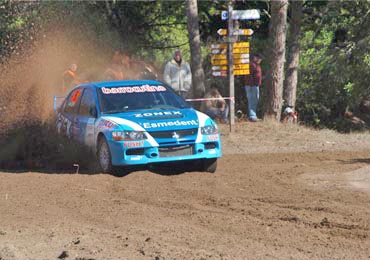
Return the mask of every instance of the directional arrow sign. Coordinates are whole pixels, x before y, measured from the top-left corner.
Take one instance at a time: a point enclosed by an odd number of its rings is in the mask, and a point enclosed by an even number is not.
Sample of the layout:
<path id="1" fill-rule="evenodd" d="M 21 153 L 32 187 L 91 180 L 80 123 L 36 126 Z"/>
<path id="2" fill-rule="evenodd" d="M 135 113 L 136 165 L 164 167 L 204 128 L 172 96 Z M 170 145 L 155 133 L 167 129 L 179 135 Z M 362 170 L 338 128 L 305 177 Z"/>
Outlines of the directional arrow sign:
<path id="1" fill-rule="evenodd" d="M 237 43 L 233 43 L 233 47 L 236 48 L 242 48 L 249 47 L 249 42 L 235 42 Z M 227 43 L 220 43 L 218 44 L 212 44 L 211 47 L 212 49 L 219 48 L 227 48 Z M 221 30 L 226 30 L 227 33 L 227 30 L 225 29 L 218 29 Z"/>
<path id="2" fill-rule="evenodd" d="M 212 60 L 211 58 L 211 64 L 214 65 L 227 65 L 228 63 L 228 61 L 226 60 Z"/>
<path id="3" fill-rule="evenodd" d="M 248 64 L 238 64 L 233 66 L 234 70 L 242 70 L 249 69 L 250 67 L 250 65 Z"/>
<path id="4" fill-rule="evenodd" d="M 211 52 L 213 54 L 222 54 L 227 52 L 227 49 L 225 48 L 221 49 L 212 49 Z"/>
<path id="5" fill-rule="evenodd" d="M 234 30 L 233 35 L 245 35 L 249 36 L 253 34 L 253 30 L 251 29 L 237 29 L 239 30 Z"/>
<path id="6" fill-rule="evenodd" d="M 232 13 L 232 19 L 235 20 L 247 20 L 260 19 L 260 15 L 259 10 L 255 9 L 252 9 L 248 10 L 233 10 Z"/>
<path id="7" fill-rule="evenodd" d="M 233 48 L 233 52 L 234 54 L 239 53 L 241 54 L 244 53 L 248 54 L 249 52 L 249 48 Z"/>
<path id="8" fill-rule="evenodd" d="M 217 48 L 227 48 L 227 43 L 221 43 L 219 44 L 212 44 L 211 47 L 212 49 Z M 218 29 L 221 30 L 223 29 Z"/>
<path id="9" fill-rule="evenodd" d="M 250 65 L 248 64 L 236 64 L 238 65 L 234 65 L 233 68 L 235 70 L 245 70 L 250 68 Z M 214 71 L 225 70 L 225 72 L 228 68 L 227 64 L 222 66 L 212 66 L 212 70 Z"/>
<path id="10" fill-rule="evenodd" d="M 253 30 L 251 29 L 238 29 L 233 31 L 233 35 L 245 35 L 249 36 L 253 34 Z M 220 29 L 216 32 L 220 35 L 223 36 L 227 35 L 227 29 Z"/>
<path id="11" fill-rule="evenodd" d="M 235 53 L 237 54 L 233 54 L 234 59 L 249 59 L 249 54 L 245 53 Z M 211 56 L 211 60 L 218 60 L 227 59 L 227 55 L 225 54 L 215 54 Z"/>
<path id="12" fill-rule="evenodd" d="M 227 29 L 221 29 L 217 30 L 217 33 L 222 36 L 227 35 Z"/>
<path id="13" fill-rule="evenodd" d="M 227 55 L 225 54 L 214 54 L 216 55 L 212 55 L 211 59 L 215 59 L 213 60 L 220 59 L 227 59 Z"/>
<path id="14" fill-rule="evenodd" d="M 236 54 L 249 54 L 249 48 L 233 48 L 233 53 Z M 211 50 L 211 54 L 226 54 L 227 52 L 227 48 L 222 48 L 224 49 L 213 49 Z"/>
<path id="15" fill-rule="evenodd" d="M 234 70 L 233 75 L 246 75 L 250 74 L 250 73 L 249 69 L 245 69 L 247 70 Z"/>
<path id="16" fill-rule="evenodd" d="M 240 53 L 236 54 L 233 54 L 234 59 L 249 59 L 249 54 L 245 53 Z"/>
<path id="17" fill-rule="evenodd" d="M 249 47 L 249 42 L 235 42 L 237 43 L 233 43 L 233 47 L 236 48 L 240 48 Z"/>
<path id="18" fill-rule="evenodd" d="M 228 66 L 226 65 L 224 66 L 212 66 L 212 70 L 216 70 L 214 71 L 219 70 L 225 70 L 225 72 L 228 68 Z"/>
<path id="19" fill-rule="evenodd" d="M 233 10 L 232 13 L 232 19 L 235 20 L 247 20 L 260 19 L 260 14 L 259 10 L 255 9 L 251 9 L 247 10 Z M 221 15 L 222 20 L 227 20 L 228 18 L 228 11 L 223 11 L 222 10 Z"/>
<path id="20" fill-rule="evenodd" d="M 234 59 L 234 64 L 248 64 L 249 62 L 249 58 L 247 59 Z"/>
<path id="21" fill-rule="evenodd" d="M 227 71 L 213 71 L 212 74 L 214 76 L 219 76 L 223 77 L 227 76 Z"/>

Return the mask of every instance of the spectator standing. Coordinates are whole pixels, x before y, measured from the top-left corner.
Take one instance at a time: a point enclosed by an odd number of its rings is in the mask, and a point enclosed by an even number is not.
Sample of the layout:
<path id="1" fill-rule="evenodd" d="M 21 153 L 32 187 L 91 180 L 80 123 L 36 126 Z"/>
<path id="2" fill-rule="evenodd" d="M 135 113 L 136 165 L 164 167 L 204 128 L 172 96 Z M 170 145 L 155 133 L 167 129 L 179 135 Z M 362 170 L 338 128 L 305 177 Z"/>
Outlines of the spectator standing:
<path id="1" fill-rule="evenodd" d="M 254 56 L 253 54 L 252 60 L 250 64 L 250 74 L 246 76 L 245 86 L 244 86 L 248 103 L 248 110 L 249 120 L 253 122 L 255 122 L 259 120 L 257 116 L 257 108 L 259 100 L 260 92 L 260 88 L 262 81 L 262 71 L 260 63 L 261 65 L 262 58 L 259 54 L 255 54 Z"/>
<path id="2" fill-rule="evenodd" d="M 70 68 L 63 73 L 63 81 L 62 92 L 65 93 L 65 92 L 70 90 L 73 87 L 81 83 L 81 81 L 77 75 L 77 70 L 78 68 L 76 64 L 71 64 Z"/>
<path id="3" fill-rule="evenodd" d="M 206 101 L 203 101 L 202 107 L 202 111 L 203 111 L 209 116 L 213 119 L 222 123 L 228 123 L 228 120 L 229 108 L 226 102 L 221 95 L 218 90 L 216 86 L 212 86 L 205 96 Z"/>
<path id="4" fill-rule="evenodd" d="M 183 61 L 182 56 L 180 50 L 176 49 L 174 53 L 173 59 L 167 62 L 164 69 L 164 80 L 177 94 L 181 96 L 185 99 L 188 93 L 191 88 L 192 78 L 190 66 L 186 61 Z"/>

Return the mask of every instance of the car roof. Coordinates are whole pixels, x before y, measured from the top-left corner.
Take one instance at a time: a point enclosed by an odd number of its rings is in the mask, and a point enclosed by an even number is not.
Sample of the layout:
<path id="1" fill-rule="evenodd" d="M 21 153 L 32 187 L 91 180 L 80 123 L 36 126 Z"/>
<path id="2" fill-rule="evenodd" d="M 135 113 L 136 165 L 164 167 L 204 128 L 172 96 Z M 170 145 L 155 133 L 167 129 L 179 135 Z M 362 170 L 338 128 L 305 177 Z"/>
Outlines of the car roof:
<path id="1" fill-rule="evenodd" d="M 122 80 L 118 81 L 110 81 L 96 82 L 92 82 L 86 85 L 91 85 L 96 87 L 99 88 L 106 87 L 129 86 L 146 85 L 144 84 L 153 85 L 164 85 L 164 83 L 158 81 L 152 80 Z"/>

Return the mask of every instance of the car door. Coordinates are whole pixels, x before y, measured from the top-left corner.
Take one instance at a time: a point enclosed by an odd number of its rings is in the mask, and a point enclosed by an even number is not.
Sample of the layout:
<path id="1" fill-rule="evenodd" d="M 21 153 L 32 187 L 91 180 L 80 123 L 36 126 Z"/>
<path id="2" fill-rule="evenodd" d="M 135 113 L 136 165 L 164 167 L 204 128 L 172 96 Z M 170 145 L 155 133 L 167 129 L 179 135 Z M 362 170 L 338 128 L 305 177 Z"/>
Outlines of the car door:
<path id="1" fill-rule="evenodd" d="M 74 122 L 77 134 L 78 132 L 77 139 L 78 141 L 92 147 L 94 144 L 94 127 L 97 116 L 96 102 L 94 93 L 93 89 L 89 88 L 85 88 L 83 91 L 79 108 L 78 113 L 78 117 L 76 117 Z"/>
<path id="2" fill-rule="evenodd" d="M 68 95 L 68 96 L 63 104 L 57 119 L 57 126 L 58 132 L 70 138 L 75 138 L 76 131 L 74 127 L 74 122 L 76 121 L 76 117 L 78 117 L 78 111 L 80 99 L 82 91 L 83 90 L 79 88 L 74 90 Z"/>

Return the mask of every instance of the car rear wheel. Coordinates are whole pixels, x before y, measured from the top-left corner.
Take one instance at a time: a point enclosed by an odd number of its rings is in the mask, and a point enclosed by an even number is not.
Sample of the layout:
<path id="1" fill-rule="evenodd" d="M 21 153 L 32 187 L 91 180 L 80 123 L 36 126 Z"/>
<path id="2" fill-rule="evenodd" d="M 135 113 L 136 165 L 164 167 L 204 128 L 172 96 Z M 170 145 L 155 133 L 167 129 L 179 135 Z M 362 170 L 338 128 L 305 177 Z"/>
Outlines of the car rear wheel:
<path id="1" fill-rule="evenodd" d="M 217 166 L 217 158 L 213 158 L 211 159 L 203 159 L 202 164 L 202 169 L 203 171 L 212 173 L 216 172 Z"/>

